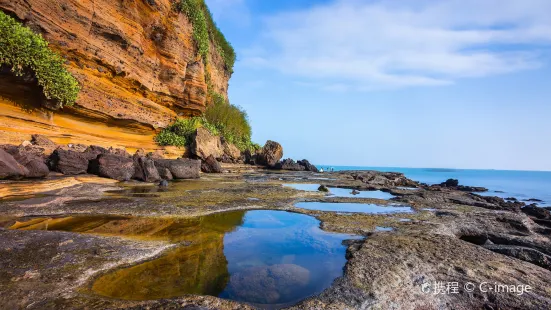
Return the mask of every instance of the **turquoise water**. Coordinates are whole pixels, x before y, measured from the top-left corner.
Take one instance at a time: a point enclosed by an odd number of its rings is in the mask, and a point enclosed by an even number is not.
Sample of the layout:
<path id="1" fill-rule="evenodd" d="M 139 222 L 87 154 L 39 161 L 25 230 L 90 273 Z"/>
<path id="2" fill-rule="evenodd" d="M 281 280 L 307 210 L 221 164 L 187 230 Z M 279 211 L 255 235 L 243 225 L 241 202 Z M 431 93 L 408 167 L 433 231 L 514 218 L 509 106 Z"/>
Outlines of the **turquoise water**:
<path id="1" fill-rule="evenodd" d="M 316 202 L 301 202 L 294 205 L 297 206 L 295 207 L 310 210 L 328 211 L 337 212 L 348 212 L 357 213 L 380 214 L 403 213 L 410 213 L 414 211 L 411 208 L 406 206 L 384 206 L 372 204 L 358 203 L 338 203 Z"/>
<path id="2" fill-rule="evenodd" d="M 539 205 L 551 206 L 551 172 L 547 171 L 526 171 L 492 170 L 456 169 L 414 168 L 386 167 L 372 167 L 319 165 L 319 168 L 333 167 L 335 171 L 350 170 L 371 170 L 391 172 L 400 172 L 405 174 L 408 178 L 428 184 L 433 184 L 440 183 L 450 178 L 458 179 L 461 185 L 478 186 L 486 187 L 490 191 L 485 195 L 493 195 L 505 198 L 508 197 L 514 197 L 520 200 L 534 198 L 544 200 Z"/>
<path id="3" fill-rule="evenodd" d="M 379 190 L 371 191 L 358 191 L 358 194 L 352 194 L 352 189 L 331 187 L 328 187 L 329 191 L 328 194 L 334 197 L 359 198 L 367 198 L 382 199 L 386 200 L 395 197 L 394 195 Z M 294 184 L 284 184 L 284 186 L 290 187 L 298 190 L 307 191 L 317 191 L 321 184 L 292 183 Z"/>

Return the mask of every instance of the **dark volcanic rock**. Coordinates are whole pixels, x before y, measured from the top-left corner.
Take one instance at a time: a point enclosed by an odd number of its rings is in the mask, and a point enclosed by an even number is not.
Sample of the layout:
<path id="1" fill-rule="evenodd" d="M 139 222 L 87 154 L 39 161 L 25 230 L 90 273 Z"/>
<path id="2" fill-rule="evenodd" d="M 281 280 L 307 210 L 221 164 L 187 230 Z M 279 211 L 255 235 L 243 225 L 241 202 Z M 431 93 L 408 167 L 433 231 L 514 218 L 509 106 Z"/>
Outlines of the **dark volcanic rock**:
<path id="1" fill-rule="evenodd" d="M 192 179 L 199 178 L 200 174 L 201 164 L 201 160 L 185 159 L 168 160 L 166 159 L 155 159 L 155 166 L 159 169 L 165 168 L 169 170 L 172 175 L 174 179 Z M 165 174 L 159 170 L 161 176 L 162 175 Z"/>
<path id="2" fill-rule="evenodd" d="M 320 185 L 318 189 L 318 191 L 325 192 L 329 192 L 329 189 L 324 185 Z"/>
<path id="3" fill-rule="evenodd" d="M 482 187 L 478 187 L 459 185 L 459 181 L 456 179 L 449 179 L 444 182 L 439 184 L 440 185 L 433 185 L 428 189 L 435 190 L 439 190 L 441 187 L 454 189 L 456 190 L 468 192 L 484 192 L 488 191 L 486 188 Z"/>
<path id="4" fill-rule="evenodd" d="M 95 174 L 99 176 L 113 179 L 121 181 L 127 181 L 131 179 L 135 172 L 134 161 L 130 158 L 125 157 L 112 154 L 101 154 L 95 159 L 90 161 L 89 172 Z"/>
<path id="5" fill-rule="evenodd" d="M 551 219 L 551 213 L 548 209 L 539 207 L 533 204 L 531 205 L 525 206 L 525 207 L 521 209 L 521 211 L 529 216 L 534 217 L 538 219 Z"/>
<path id="6" fill-rule="evenodd" d="M 299 160 L 297 163 L 305 168 L 306 171 L 317 172 L 315 173 L 319 172 L 318 168 L 314 165 L 311 164 L 308 160 L 304 159 L 303 160 Z"/>
<path id="7" fill-rule="evenodd" d="M 529 202 L 543 202 L 542 200 L 533 198 L 528 199 L 524 200 L 524 201 Z"/>
<path id="8" fill-rule="evenodd" d="M 279 143 L 269 140 L 265 144 L 257 158 L 257 164 L 264 165 L 270 167 L 275 166 L 280 160 L 283 156 L 283 148 Z"/>
<path id="9" fill-rule="evenodd" d="M 447 187 L 457 187 L 459 185 L 459 181 L 456 179 L 449 179 L 444 182 L 440 184 L 440 186 Z"/>
<path id="10" fill-rule="evenodd" d="M 416 182 L 405 177 L 405 175 L 401 173 L 391 172 L 367 171 L 357 172 L 351 173 L 351 177 L 355 180 L 358 180 L 370 186 L 379 187 L 393 187 L 397 186 L 410 187 L 417 187 L 419 184 Z"/>
<path id="11" fill-rule="evenodd" d="M 158 172 L 161 179 L 164 180 L 172 180 L 174 179 L 172 175 L 172 174 L 168 168 L 159 168 L 157 167 Z"/>
<path id="12" fill-rule="evenodd" d="M 509 245 L 485 245 L 484 247 L 492 251 L 528 262 L 550 270 L 551 270 L 551 257 L 537 250 L 528 247 Z"/>
<path id="13" fill-rule="evenodd" d="M 92 160 L 97 158 L 99 154 L 108 154 L 109 152 L 110 151 L 105 148 L 99 146 L 91 145 L 83 152 L 83 154 L 88 160 Z"/>
<path id="14" fill-rule="evenodd" d="M 14 157 L 2 149 L 0 149 L 0 179 L 19 179 L 25 177 L 29 172 L 26 168 L 15 160 Z"/>
<path id="15" fill-rule="evenodd" d="M 43 156 L 44 149 L 40 147 L 32 145 L 27 146 L 11 147 L 5 149 L 17 162 L 26 168 L 29 172 L 24 177 L 31 178 L 43 178 L 49 175 L 49 169 L 47 165 Z"/>
<path id="16" fill-rule="evenodd" d="M 488 209 L 499 210 L 506 210 L 515 212 L 519 212 L 521 208 L 525 206 L 524 202 L 512 201 L 507 201 L 502 198 L 494 196 L 484 196 L 473 194 L 469 194 L 475 197 L 479 198 L 480 202 L 475 202 L 471 204 L 469 203 L 462 203 L 466 204 L 484 208 Z"/>
<path id="17" fill-rule="evenodd" d="M 135 170 L 133 177 L 133 179 L 141 180 L 142 181 L 152 183 L 160 181 L 161 177 L 154 163 L 154 159 L 144 156 L 139 156 L 139 154 L 135 154 L 133 158 Z"/>
<path id="18" fill-rule="evenodd" d="M 84 153 L 69 150 L 65 150 L 61 148 L 57 148 L 51 155 L 48 160 L 50 170 L 56 171 L 62 173 L 66 175 L 75 175 L 82 174 L 86 173 L 88 169 L 89 160 Z"/>
<path id="19" fill-rule="evenodd" d="M 299 171 L 304 171 L 305 169 L 305 167 L 301 165 L 300 165 L 293 160 L 289 158 L 288 158 L 276 164 L 273 168 L 276 169 L 280 170 Z"/>
<path id="20" fill-rule="evenodd" d="M 211 155 L 206 159 L 202 161 L 201 162 L 201 168 L 202 172 L 207 173 L 222 173 L 222 168 L 219 162 Z"/>

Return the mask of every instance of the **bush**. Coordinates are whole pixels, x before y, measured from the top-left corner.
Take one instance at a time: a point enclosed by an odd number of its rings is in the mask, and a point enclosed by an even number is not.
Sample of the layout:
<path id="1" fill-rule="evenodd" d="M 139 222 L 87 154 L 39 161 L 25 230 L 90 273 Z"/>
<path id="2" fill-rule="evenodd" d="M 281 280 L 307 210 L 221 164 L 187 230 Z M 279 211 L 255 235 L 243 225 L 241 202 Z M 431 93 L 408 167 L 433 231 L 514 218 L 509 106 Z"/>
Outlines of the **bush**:
<path id="1" fill-rule="evenodd" d="M 193 36 L 198 48 L 199 54 L 203 56 L 204 61 L 206 61 L 209 53 L 209 42 L 213 42 L 217 51 L 224 60 L 227 72 L 233 73 L 233 67 L 236 59 L 236 55 L 234 49 L 217 26 L 213 19 L 212 15 L 204 0 L 180 0 L 176 7 L 189 18 L 193 26 Z"/>
<path id="2" fill-rule="evenodd" d="M 227 141 L 234 144 L 242 150 L 246 149 L 251 147 L 251 139 L 252 131 L 248 119 L 247 113 L 241 108 L 231 104 L 225 100 L 223 96 L 214 92 L 211 94 L 212 102 L 207 108 L 204 115 L 205 119 L 211 124 L 213 124 Z"/>
<path id="3" fill-rule="evenodd" d="M 29 28 L 22 25 L 11 17 L 0 11 L 0 65 L 5 65 L 9 66 L 16 76 L 20 76 L 28 69 L 32 70 L 47 99 L 56 100 L 61 106 L 66 105 L 73 105 L 77 98 L 80 88 L 77 81 L 63 66 L 64 62 L 61 57 L 48 48 L 48 44 L 41 35 L 33 33 Z"/>

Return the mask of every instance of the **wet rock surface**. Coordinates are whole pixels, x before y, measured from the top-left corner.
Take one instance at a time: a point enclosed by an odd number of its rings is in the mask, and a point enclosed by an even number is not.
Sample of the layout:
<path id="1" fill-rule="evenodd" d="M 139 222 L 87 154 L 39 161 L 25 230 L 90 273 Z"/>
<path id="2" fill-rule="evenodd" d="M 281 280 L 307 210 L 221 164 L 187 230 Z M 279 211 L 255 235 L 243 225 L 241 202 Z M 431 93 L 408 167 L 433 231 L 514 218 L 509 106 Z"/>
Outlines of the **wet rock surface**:
<path id="1" fill-rule="evenodd" d="M 168 188 L 127 184 L 80 184 L 46 193 L 42 196 L 25 197 L 15 200 L 0 200 L 0 220 L 5 228 L 20 220 L 55 214 L 95 214 L 191 217 L 222 211 L 252 209 L 290 210 L 319 218 L 323 230 L 364 235 L 367 239 L 348 242 L 347 261 L 344 275 L 323 292 L 291 306 L 292 309 L 391 309 L 547 309 L 551 307 L 551 293 L 548 288 L 551 272 L 548 268 L 551 245 L 547 213 L 516 207 L 503 199 L 487 198 L 452 188 L 437 190 L 425 188 L 397 173 L 353 172 L 318 173 L 251 170 L 250 166 L 228 166 L 229 174 L 205 175 L 202 179 L 171 182 Z M 139 301 L 101 298 L 93 294 L 82 294 L 94 279 L 94 270 L 113 270 L 138 263 L 153 253 L 166 251 L 162 245 L 135 240 L 47 231 L 14 231 L 0 229 L 0 263 L 2 267 L 0 303 L 11 308 L 26 307 L 30 309 L 131 308 L 167 308 L 248 309 L 250 305 L 209 296 L 192 295 L 170 299 Z M 301 201 L 374 203 L 383 206 L 399 204 L 411 206 L 416 212 L 405 214 L 344 214 L 295 208 L 294 204 Z M 280 185 L 288 183 L 310 183 L 322 177 L 324 185 L 359 190 L 379 189 L 396 195 L 390 200 L 366 198 L 328 197 L 324 193 L 299 191 Z M 531 285 L 532 291 L 519 294 L 478 289 L 478 284 L 493 283 Z M 437 282 L 459 282 L 459 294 L 444 294 L 424 293 L 421 288 L 425 283 L 432 290 Z M 291 275 L 276 278 L 299 283 L 302 273 L 298 271 Z M 477 284 L 477 289 L 467 293 L 461 286 L 468 282 Z M 244 287 L 255 284 L 254 278 L 243 282 Z M 377 231 L 377 227 L 392 227 L 393 231 Z M 414 187 L 418 190 L 404 190 L 402 186 Z M 126 255 L 135 251 L 144 255 Z"/>

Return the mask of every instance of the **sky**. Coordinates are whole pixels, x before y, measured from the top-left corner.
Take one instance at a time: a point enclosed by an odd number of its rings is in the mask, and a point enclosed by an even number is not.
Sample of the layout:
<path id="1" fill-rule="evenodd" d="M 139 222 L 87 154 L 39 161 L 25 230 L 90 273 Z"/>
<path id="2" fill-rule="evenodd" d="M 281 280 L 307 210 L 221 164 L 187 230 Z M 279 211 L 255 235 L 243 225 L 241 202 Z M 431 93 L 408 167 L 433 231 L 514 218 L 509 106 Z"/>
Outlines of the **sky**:
<path id="1" fill-rule="evenodd" d="M 551 170 L 551 1 L 547 0 L 378 0 L 206 0 L 218 25 L 238 54 L 229 89 L 230 102 L 247 110 L 253 130 L 253 140 L 261 144 L 269 139 L 283 144 L 285 158 L 307 159 L 316 164 L 392 167 L 431 167 L 516 170 Z"/>

